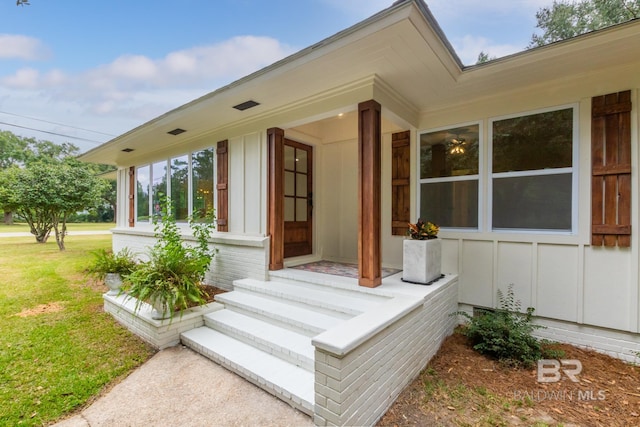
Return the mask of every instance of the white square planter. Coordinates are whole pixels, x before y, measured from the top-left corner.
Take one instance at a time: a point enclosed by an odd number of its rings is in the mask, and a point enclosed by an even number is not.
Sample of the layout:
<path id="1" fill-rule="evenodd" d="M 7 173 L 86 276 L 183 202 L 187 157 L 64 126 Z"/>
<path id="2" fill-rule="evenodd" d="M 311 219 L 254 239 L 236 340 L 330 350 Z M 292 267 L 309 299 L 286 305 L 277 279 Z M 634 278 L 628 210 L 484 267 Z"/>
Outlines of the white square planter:
<path id="1" fill-rule="evenodd" d="M 403 245 L 403 280 L 421 284 L 426 284 L 440 277 L 441 275 L 441 238 L 426 240 L 404 240 Z"/>

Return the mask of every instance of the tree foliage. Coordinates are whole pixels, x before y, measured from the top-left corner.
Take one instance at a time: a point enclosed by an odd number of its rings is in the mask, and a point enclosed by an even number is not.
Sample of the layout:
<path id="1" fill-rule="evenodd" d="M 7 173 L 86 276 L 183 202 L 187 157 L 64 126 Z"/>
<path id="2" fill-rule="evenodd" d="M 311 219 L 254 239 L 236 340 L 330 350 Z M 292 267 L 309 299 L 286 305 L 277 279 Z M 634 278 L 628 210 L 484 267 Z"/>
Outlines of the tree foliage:
<path id="1" fill-rule="evenodd" d="M 476 64 L 480 64 L 484 63 L 497 59 L 497 57 L 495 56 L 490 56 L 489 53 L 487 53 L 483 51 L 481 51 L 478 56 L 476 63 Z"/>
<path id="2" fill-rule="evenodd" d="M 563 40 L 640 17 L 640 0 L 586 0 L 582 1 L 556 0 L 551 7 L 543 7 L 536 12 L 537 26 L 544 32 L 540 35 L 534 34 L 528 47 L 536 47 Z"/>
<path id="3" fill-rule="evenodd" d="M 77 211 L 92 207 L 99 203 L 103 192 L 108 184 L 103 180 L 95 176 L 92 169 L 87 165 L 72 159 L 65 159 L 64 161 L 54 160 L 47 162 L 38 162 L 22 168 L 15 165 L 0 172 L 0 204 L 18 213 L 27 221 L 31 232 L 39 243 L 45 243 L 49 237 L 51 231 L 55 230 L 56 241 L 60 250 L 65 250 L 64 239 L 66 232 L 66 223 L 69 216 Z"/>

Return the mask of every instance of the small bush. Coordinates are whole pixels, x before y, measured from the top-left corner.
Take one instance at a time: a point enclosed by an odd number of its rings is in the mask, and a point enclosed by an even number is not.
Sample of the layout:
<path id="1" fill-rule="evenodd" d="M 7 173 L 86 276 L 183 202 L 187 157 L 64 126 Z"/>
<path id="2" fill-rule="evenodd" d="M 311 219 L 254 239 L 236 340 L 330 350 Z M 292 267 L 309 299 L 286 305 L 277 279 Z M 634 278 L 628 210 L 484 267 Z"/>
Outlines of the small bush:
<path id="1" fill-rule="evenodd" d="M 136 269 L 136 263 L 134 254 L 127 248 L 123 248 L 120 252 L 116 253 L 112 251 L 103 248 L 92 252 L 94 258 L 93 262 L 86 270 L 87 273 L 95 277 L 99 280 L 104 280 L 107 273 L 117 273 L 123 275 L 127 275 Z"/>
<path id="2" fill-rule="evenodd" d="M 525 314 L 520 313 L 521 303 L 514 298 L 513 285 L 509 285 L 506 294 L 498 290 L 499 307 L 494 310 L 482 310 L 477 316 L 471 316 L 465 312 L 456 312 L 468 319 L 468 323 L 461 329 L 461 333 L 470 339 L 474 349 L 481 353 L 495 358 L 510 365 L 528 367 L 532 365 L 538 360 L 548 355 L 545 341 L 540 341 L 532 336 L 533 331 L 544 327 L 532 323 L 534 308 L 528 307 Z M 558 355 L 556 350 L 553 354 Z"/>
<path id="3" fill-rule="evenodd" d="M 212 210 L 202 218 L 189 217 L 189 226 L 197 242 L 189 243 L 183 241 L 181 229 L 177 226 L 174 216 L 169 213 L 170 199 L 162 202 L 162 215 L 154 218 L 156 244 L 150 250 L 148 262 L 140 263 L 134 271 L 125 277 L 125 289 L 129 295 L 138 299 L 135 310 L 139 310 L 142 301 L 163 306 L 163 313 L 170 317 L 178 310 L 184 310 L 193 305 L 205 304 L 205 296 L 200 284 L 209 268 L 212 260 L 217 250 L 209 248 L 209 239 L 214 227 L 215 216 Z"/>

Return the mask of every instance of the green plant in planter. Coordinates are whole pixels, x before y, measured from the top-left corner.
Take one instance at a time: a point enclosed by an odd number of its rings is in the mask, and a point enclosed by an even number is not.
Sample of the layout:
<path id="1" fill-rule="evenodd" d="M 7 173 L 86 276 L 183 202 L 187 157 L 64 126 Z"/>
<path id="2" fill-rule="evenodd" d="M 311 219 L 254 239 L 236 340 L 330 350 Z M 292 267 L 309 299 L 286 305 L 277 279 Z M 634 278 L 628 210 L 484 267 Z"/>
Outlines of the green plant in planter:
<path id="1" fill-rule="evenodd" d="M 408 227 L 407 234 L 411 239 L 416 240 L 427 240 L 436 239 L 439 231 L 439 226 L 429 221 L 425 221 L 420 218 L 416 224 L 408 223 Z"/>
<path id="2" fill-rule="evenodd" d="M 110 250 L 101 249 L 93 252 L 94 260 L 92 264 L 86 269 L 86 272 L 97 279 L 103 281 L 109 288 L 108 295 L 114 296 L 119 294 L 122 283 L 122 277 L 132 273 L 136 266 L 135 255 L 127 248 L 125 248 L 116 253 Z"/>
<path id="3" fill-rule="evenodd" d="M 136 262 L 134 254 L 127 248 L 124 248 L 115 254 L 112 250 L 100 249 L 92 252 L 94 259 L 92 264 L 87 267 L 86 272 L 99 280 L 104 280 L 107 274 L 112 273 L 123 275 L 129 275 L 136 267 Z"/>
<path id="4" fill-rule="evenodd" d="M 154 230 L 157 241 L 149 252 L 149 261 L 142 263 L 130 274 L 126 278 L 128 295 L 138 299 L 135 309 L 139 310 L 141 302 L 150 303 L 156 310 L 154 317 L 159 319 L 170 317 L 178 310 L 184 310 L 191 306 L 205 303 L 204 295 L 200 285 L 208 269 L 216 251 L 209 247 L 209 239 L 214 227 L 214 212 L 208 213 L 205 221 L 198 221 L 192 217 L 189 218 L 189 226 L 196 240 L 195 244 L 183 241 L 181 232 L 173 216 L 166 211 L 171 202 L 167 201 L 163 203 L 161 218 L 154 218 Z"/>

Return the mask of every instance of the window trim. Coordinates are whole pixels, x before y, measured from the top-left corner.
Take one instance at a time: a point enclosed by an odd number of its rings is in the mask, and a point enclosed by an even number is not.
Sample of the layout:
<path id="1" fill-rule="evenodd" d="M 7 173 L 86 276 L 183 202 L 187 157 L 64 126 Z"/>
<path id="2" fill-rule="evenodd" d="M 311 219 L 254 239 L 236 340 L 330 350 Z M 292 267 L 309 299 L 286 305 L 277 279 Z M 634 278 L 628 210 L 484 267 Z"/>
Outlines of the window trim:
<path id="1" fill-rule="evenodd" d="M 571 235 L 577 235 L 579 226 L 579 172 L 580 168 L 579 147 L 580 142 L 579 129 L 579 102 L 526 111 L 500 116 L 487 118 L 487 157 L 486 161 L 487 171 L 487 195 L 486 199 L 487 231 L 493 233 L 524 234 Z M 572 108 L 572 167 L 545 169 L 541 169 L 526 171 L 504 172 L 493 173 L 493 123 L 497 121 L 568 109 Z M 517 177 L 537 176 L 572 173 L 571 230 L 565 230 L 512 228 L 493 228 L 493 185 L 494 179 Z"/>
<path id="2" fill-rule="evenodd" d="M 425 183 L 440 183 L 445 182 L 476 181 L 478 186 L 478 205 L 477 207 L 478 223 L 477 227 L 440 227 L 441 231 L 462 232 L 480 232 L 483 228 L 485 207 L 485 201 L 483 195 L 485 169 L 484 155 L 485 157 L 484 126 L 484 120 L 475 120 L 421 130 L 417 132 L 416 145 L 417 194 L 416 213 L 416 218 L 420 218 L 421 200 L 422 194 L 421 189 L 421 185 Z M 478 173 L 473 175 L 467 175 L 446 177 L 424 178 L 420 178 L 421 164 L 421 145 L 420 143 L 421 135 L 455 128 L 478 125 Z M 427 217 L 422 219 L 429 220 Z"/>

